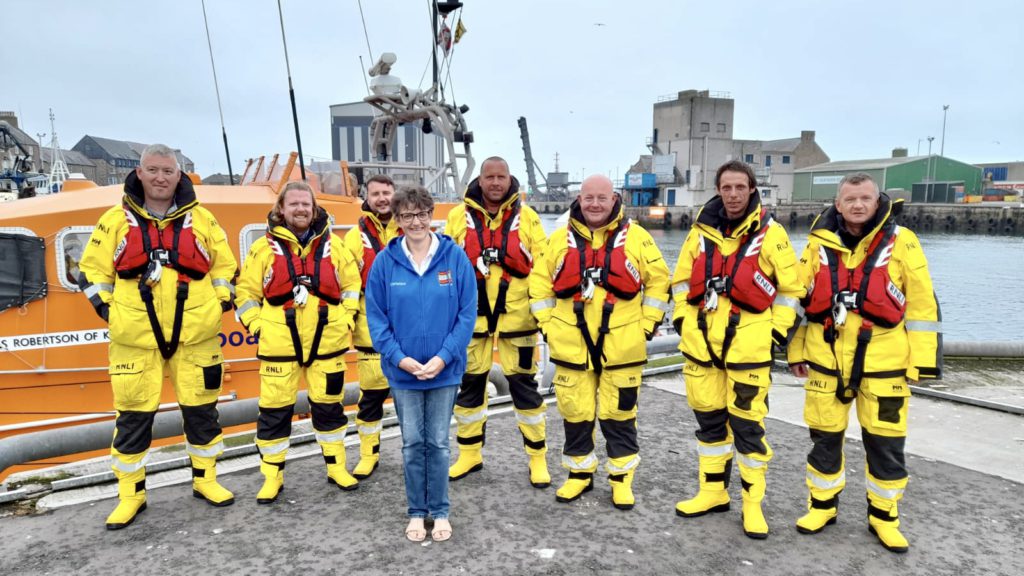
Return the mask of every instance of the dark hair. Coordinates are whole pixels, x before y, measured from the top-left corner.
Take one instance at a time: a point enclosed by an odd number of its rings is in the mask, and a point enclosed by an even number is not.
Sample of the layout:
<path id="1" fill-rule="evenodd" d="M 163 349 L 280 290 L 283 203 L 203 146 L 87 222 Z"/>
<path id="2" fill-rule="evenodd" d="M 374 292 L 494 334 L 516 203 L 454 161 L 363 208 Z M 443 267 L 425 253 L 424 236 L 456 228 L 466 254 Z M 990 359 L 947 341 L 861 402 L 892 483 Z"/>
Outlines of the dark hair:
<path id="1" fill-rule="evenodd" d="M 748 164 L 738 160 L 731 160 L 720 166 L 716 172 L 715 181 L 715 185 L 716 191 L 719 187 L 720 179 L 723 173 L 728 171 L 741 173 L 747 175 L 749 187 L 752 189 L 756 188 L 756 176 L 752 167 Z"/>
<path id="2" fill-rule="evenodd" d="M 393 215 L 398 216 L 400 208 L 409 207 L 420 210 L 433 211 L 434 203 L 433 199 L 429 191 L 423 186 L 415 185 L 413 186 L 404 186 L 394 193 L 391 200 L 391 211 Z"/>
<path id="3" fill-rule="evenodd" d="M 838 186 L 837 191 L 837 197 L 843 186 L 847 184 L 856 185 L 868 182 L 872 184 L 875 189 L 876 194 L 880 194 L 880 190 L 877 184 L 871 176 L 864 172 L 859 172 L 847 175 L 843 177 Z"/>
<path id="4" fill-rule="evenodd" d="M 388 176 L 384 174 L 377 174 L 367 179 L 364 186 L 368 190 L 369 184 L 375 182 L 384 184 L 390 186 L 393 190 L 395 187 L 394 181 Z"/>

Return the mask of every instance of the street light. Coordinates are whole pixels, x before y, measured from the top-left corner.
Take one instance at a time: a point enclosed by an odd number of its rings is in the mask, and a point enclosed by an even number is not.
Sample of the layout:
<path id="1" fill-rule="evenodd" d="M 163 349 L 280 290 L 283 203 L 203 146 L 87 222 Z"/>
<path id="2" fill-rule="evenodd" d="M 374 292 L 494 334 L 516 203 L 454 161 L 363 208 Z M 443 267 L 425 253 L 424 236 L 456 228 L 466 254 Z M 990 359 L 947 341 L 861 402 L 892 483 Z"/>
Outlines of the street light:
<path id="1" fill-rule="evenodd" d="M 946 125 L 946 120 L 947 112 L 950 106 L 951 105 L 943 105 L 943 120 L 942 137 L 940 145 L 940 156 L 944 156 L 944 141 Z"/>
<path id="2" fill-rule="evenodd" d="M 935 138 L 932 136 L 928 136 L 927 139 L 929 143 L 928 152 L 928 160 L 926 170 L 926 191 L 925 202 L 927 202 L 931 199 L 932 193 L 931 171 L 932 163 L 932 143 Z"/>

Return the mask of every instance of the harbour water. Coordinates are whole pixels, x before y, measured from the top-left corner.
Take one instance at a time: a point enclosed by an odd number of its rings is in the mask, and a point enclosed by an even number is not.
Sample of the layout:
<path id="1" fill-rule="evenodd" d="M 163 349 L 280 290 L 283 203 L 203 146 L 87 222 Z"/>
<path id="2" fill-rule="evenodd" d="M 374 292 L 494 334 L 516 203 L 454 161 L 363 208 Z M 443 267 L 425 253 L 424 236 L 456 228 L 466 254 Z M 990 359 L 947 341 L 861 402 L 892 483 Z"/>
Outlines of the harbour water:
<path id="1" fill-rule="evenodd" d="M 934 233 L 918 233 L 926 255 L 941 308 L 945 339 L 961 341 L 1024 341 L 1024 305 L 1014 302 L 1014 295 L 1024 283 L 1024 238 L 1019 237 Z M 673 271 L 682 243 L 688 231 L 676 229 L 653 229 L 649 230 Z M 798 258 L 806 244 L 806 230 L 789 231 Z M 542 223 L 548 234 L 558 227 L 555 216 L 542 216 Z"/>

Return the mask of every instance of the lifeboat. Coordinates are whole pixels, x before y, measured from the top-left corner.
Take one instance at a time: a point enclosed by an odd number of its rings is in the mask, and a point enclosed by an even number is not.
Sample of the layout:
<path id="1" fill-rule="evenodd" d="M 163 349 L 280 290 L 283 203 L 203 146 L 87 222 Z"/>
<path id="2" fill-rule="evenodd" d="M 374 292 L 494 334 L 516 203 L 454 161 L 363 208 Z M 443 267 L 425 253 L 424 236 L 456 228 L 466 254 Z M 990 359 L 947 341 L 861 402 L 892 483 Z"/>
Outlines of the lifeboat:
<path id="1" fill-rule="evenodd" d="M 77 285 L 78 261 L 100 214 L 122 201 L 123 186 L 89 187 L 7 203 L 0 214 L 0 438 L 57 427 L 70 426 L 114 419 L 113 400 L 108 374 L 108 330 Z M 195 185 L 198 200 L 218 218 L 240 267 L 252 243 L 267 232 L 266 219 L 280 188 L 289 180 L 300 179 L 294 153 L 282 169 L 274 158 L 263 170 L 263 160 L 250 164 L 240 186 Z M 231 313 L 223 314 L 220 337 L 226 368 L 221 403 L 258 397 L 260 383 L 255 338 L 247 334 Z M 309 174 L 318 201 L 334 218 L 334 232 L 340 236 L 357 223 L 362 203 L 350 186 L 332 185 L 321 191 L 317 175 Z M 0 471 L 0 481 L 13 472 L 106 454 L 106 449 L 56 460 L 38 461 Z M 165 378 L 160 409 L 177 409 L 173 385 Z M 435 211 L 436 224 L 443 222 L 452 204 L 438 204 Z M 357 375 L 354 350 L 348 356 L 347 377 L 353 381 Z M 323 181 L 350 182 L 345 165 L 341 165 L 343 177 L 323 176 Z M 154 441 L 154 446 L 182 441 L 181 436 Z M 255 425 L 225 431 L 239 431 Z"/>

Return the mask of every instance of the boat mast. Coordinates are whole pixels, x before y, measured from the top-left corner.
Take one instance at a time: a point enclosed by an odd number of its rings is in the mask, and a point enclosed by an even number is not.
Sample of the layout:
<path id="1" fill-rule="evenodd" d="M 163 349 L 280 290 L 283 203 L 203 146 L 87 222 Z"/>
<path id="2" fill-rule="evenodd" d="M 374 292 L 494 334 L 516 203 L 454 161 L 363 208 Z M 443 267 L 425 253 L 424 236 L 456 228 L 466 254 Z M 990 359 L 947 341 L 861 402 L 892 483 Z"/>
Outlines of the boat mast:
<path id="1" fill-rule="evenodd" d="M 47 193 L 53 193 L 61 191 L 64 183 L 70 176 L 70 174 L 58 143 L 58 139 L 55 127 L 55 117 L 51 108 L 49 111 L 49 116 L 51 124 L 51 168 L 47 182 Z"/>
<path id="2" fill-rule="evenodd" d="M 283 15 L 280 0 L 278 0 L 279 18 L 281 29 L 288 79 L 289 91 L 293 121 L 296 137 L 301 177 L 304 182 L 307 178 L 305 169 L 298 121 L 297 116 L 296 104 L 290 69 L 285 32 L 283 21 Z"/>
<path id="3" fill-rule="evenodd" d="M 228 142 L 222 109 L 216 70 L 215 67 L 205 6 L 205 0 L 202 0 L 202 6 L 203 12 L 211 64 L 215 86 L 215 90 L 222 131 L 223 140 L 229 175 L 229 184 L 234 185 L 235 184 L 230 157 Z"/>

